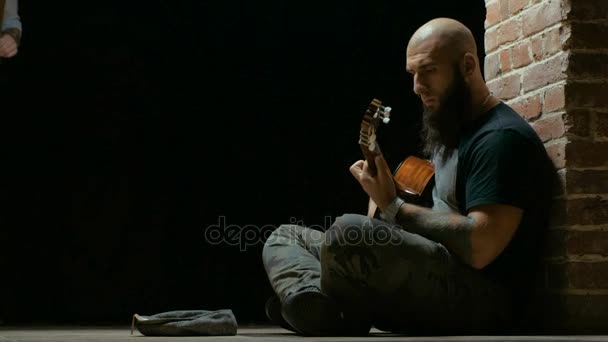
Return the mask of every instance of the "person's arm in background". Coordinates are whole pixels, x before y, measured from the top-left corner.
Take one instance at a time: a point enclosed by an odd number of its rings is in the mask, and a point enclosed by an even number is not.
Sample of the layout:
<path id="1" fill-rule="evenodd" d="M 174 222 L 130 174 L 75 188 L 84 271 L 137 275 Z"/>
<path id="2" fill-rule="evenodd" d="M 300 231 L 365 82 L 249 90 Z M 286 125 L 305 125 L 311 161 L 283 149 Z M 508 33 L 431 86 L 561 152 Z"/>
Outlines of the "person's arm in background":
<path id="1" fill-rule="evenodd" d="M 22 25 L 20 17 L 18 13 L 18 0 L 6 0 L 2 23 L 2 32 L 0 36 L 0 57 L 10 58 L 16 55 L 21 42 L 22 30 Z"/>

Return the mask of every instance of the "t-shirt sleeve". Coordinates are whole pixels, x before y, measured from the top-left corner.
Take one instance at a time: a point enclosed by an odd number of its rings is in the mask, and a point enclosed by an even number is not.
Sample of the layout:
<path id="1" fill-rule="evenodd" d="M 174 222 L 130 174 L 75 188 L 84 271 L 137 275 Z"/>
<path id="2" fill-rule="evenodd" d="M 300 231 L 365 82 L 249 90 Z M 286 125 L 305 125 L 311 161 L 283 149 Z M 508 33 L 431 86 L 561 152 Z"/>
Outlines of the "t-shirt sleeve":
<path id="1" fill-rule="evenodd" d="M 535 164 L 531 159 L 533 146 L 520 133 L 510 130 L 497 130 L 484 135 L 472 148 L 465 161 L 465 208 L 467 212 L 473 207 L 490 204 L 502 204 L 515 206 L 523 209 L 526 205 L 527 192 L 534 191 L 531 183 L 533 172 L 530 168 Z"/>

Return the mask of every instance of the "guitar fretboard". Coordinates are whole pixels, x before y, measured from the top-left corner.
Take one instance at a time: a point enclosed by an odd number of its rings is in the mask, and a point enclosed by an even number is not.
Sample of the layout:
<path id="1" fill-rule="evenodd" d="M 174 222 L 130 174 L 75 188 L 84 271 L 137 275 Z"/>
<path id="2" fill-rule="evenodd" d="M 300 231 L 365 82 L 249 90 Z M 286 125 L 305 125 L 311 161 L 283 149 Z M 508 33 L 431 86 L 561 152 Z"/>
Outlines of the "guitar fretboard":
<path id="1" fill-rule="evenodd" d="M 364 114 L 361 124 L 359 139 L 359 144 L 371 170 L 374 174 L 376 171 L 376 166 L 374 162 L 374 157 L 381 152 L 376 141 L 376 130 L 380 123 L 389 123 L 389 119 L 391 107 L 382 106 L 381 100 L 373 99 Z"/>

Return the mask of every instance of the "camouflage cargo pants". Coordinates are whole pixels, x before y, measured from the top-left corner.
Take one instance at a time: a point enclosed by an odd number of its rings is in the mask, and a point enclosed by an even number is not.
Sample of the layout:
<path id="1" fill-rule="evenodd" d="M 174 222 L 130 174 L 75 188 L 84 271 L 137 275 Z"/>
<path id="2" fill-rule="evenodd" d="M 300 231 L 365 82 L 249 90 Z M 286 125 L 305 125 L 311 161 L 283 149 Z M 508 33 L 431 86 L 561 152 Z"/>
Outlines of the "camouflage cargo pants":
<path id="1" fill-rule="evenodd" d="M 270 235 L 263 249 L 262 258 L 271 286 L 282 301 L 291 293 L 316 287 L 342 305 L 343 310 L 354 310 L 361 319 L 382 330 L 395 332 L 421 334 L 457 334 L 498 333 L 509 326 L 510 300 L 507 290 L 483 276 L 479 272 L 460 262 L 442 245 L 379 220 L 360 215 L 348 214 L 337 218 L 331 227 L 325 232 L 296 225 L 282 225 Z"/>

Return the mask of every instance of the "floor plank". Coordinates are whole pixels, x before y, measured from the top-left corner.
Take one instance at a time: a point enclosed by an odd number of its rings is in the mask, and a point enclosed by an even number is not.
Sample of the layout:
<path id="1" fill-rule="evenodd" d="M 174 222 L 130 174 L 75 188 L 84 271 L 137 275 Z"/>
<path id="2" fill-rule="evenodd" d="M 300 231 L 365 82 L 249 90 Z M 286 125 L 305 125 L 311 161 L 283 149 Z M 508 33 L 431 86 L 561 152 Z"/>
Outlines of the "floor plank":
<path id="1" fill-rule="evenodd" d="M 146 337 L 137 332 L 131 335 L 130 327 L 123 327 L 0 327 L 0 342 L 40 342 L 44 341 L 61 342 L 132 342 L 148 340 L 156 342 L 220 341 L 231 342 L 284 341 L 363 341 L 370 342 L 374 341 L 441 342 L 458 342 L 462 341 L 481 342 L 525 342 L 548 341 L 554 342 L 585 341 L 608 341 L 608 336 L 444 336 L 422 337 L 396 335 L 376 330 L 372 330 L 369 336 L 363 337 L 302 337 L 284 329 L 272 326 L 243 326 L 239 328 L 236 336 L 160 337 Z"/>

